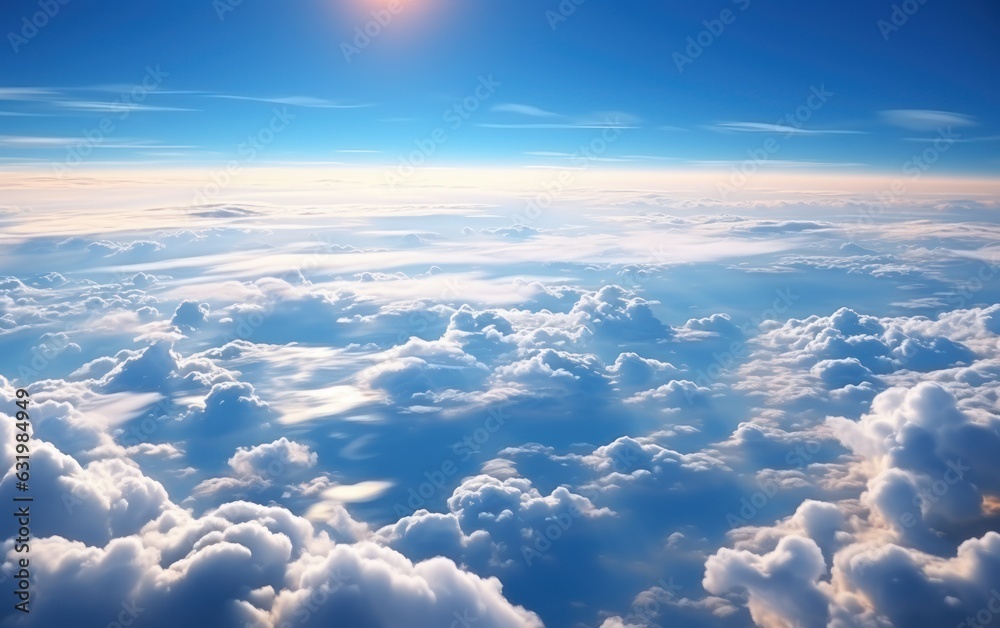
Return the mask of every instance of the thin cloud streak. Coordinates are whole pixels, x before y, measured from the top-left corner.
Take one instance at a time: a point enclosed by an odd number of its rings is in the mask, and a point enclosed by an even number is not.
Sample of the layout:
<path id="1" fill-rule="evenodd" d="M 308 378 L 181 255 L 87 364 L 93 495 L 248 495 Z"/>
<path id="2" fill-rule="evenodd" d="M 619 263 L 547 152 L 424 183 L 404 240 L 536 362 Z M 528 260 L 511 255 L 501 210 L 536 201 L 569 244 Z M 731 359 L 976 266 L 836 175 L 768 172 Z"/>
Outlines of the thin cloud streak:
<path id="1" fill-rule="evenodd" d="M 346 104 L 338 103 L 324 99 L 308 96 L 266 97 L 256 97 L 222 94 L 206 94 L 207 97 L 221 99 L 245 101 L 268 103 L 310 108 L 341 109 L 346 109 L 369 108 L 375 106 L 371 104 Z"/>
<path id="2" fill-rule="evenodd" d="M 746 122 L 724 122 L 708 127 L 712 130 L 724 132 L 728 131 L 758 133 L 774 133 L 804 135 L 833 135 L 856 134 L 864 134 L 864 131 L 829 129 L 808 129 L 777 124 Z"/>
<path id="3" fill-rule="evenodd" d="M 924 131 L 930 131 L 945 127 L 956 126 L 973 126 L 977 124 L 976 118 L 969 115 L 945 111 L 914 109 L 884 110 L 880 112 L 882 119 L 889 124 L 909 130 Z"/>
<path id="4" fill-rule="evenodd" d="M 511 103 L 502 103 L 493 107 L 491 111 L 497 113 L 510 113 L 532 117 L 557 117 L 559 114 L 530 105 Z"/>

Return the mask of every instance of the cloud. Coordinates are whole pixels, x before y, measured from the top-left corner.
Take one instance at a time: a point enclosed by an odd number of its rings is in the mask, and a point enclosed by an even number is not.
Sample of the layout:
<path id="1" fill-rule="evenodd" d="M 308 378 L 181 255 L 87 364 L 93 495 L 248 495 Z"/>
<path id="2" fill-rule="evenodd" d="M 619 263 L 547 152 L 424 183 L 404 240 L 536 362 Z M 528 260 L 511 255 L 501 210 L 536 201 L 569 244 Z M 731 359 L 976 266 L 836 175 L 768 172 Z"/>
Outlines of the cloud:
<path id="1" fill-rule="evenodd" d="M 444 555 L 482 570 L 510 569 L 520 564 L 530 565 L 543 557 L 550 543 L 548 527 L 554 524 L 566 529 L 580 521 L 610 517 L 614 514 L 606 508 L 598 508 L 586 497 L 574 493 L 564 487 L 557 487 L 548 496 L 539 492 L 528 479 L 517 477 L 502 479 L 482 474 L 464 479 L 447 500 L 448 513 L 435 513 L 419 510 L 378 531 L 377 535 L 381 542 L 402 552 L 408 556 L 421 557 Z"/>
<path id="2" fill-rule="evenodd" d="M 933 131 L 943 128 L 973 126 L 977 124 L 976 118 L 965 114 L 943 111 L 931 110 L 909 109 L 901 110 L 884 110 L 880 112 L 882 119 L 889 124 L 909 130 L 922 131 Z"/>
<path id="3" fill-rule="evenodd" d="M 148 391 L 161 390 L 168 385 L 178 367 L 178 357 L 173 351 L 171 342 L 165 340 L 156 342 L 142 350 L 131 352 L 101 379 L 101 388 L 106 392 L 135 391 Z"/>
<path id="4" fill-rule="evenodd" d="M 633 124 L 614 122 L 616 121 L 594 121 L 592 122 L 570 123 L 545 123 L 523 124 L 483 123 L 479 123 L 476 125 L 482 128 L 499 129 L 550 129 L 554 130 L 573 129 L 633 129 L 638 127 Z"/>
<path id="5" fill-rule="evenodd" d="M 564 122 L 524 123 L 479 123 L 476 125 L 483 128 L 504 129 L 550 129 L 554 130 L 565 129 L 630 129 L 639 128 L 640 119 L 630 114 L 622 112 L 608 112 L 595 114 L 585 118 L 568 119 Z"/>
<path id="6" fill-rule="evenodd" d="M 611 374 L 617 384 L 632 387 L 639 387 L 646 386 L 661 378 L 678 374 L 682 372 L 671 364 L 657 360 L 644 358 L 633 352 L 626 352 L 619 355 L 613 364 L 607 367 L 607 371 Z"/>
<path id="7" fill-rule="evenodd" d="M 534 117 L 553 117 L 558 114 L 553 113 L 531 105 L 511 103 L 502 103 L 492 107 L 491 111 L 497 113 L 511 113 L 519 115 Z"/>
<path id="8" fill-rule="evenodd" d="M 31 615 L 46 625 L 68 624 L 81 615 L 113 621 L 124 609 L 145 626 L 168 626 L 183 622 L 210 621 L 216 625 L 280 625 L 293 620 L 301 625 L 318 626 L 344 621 L 357 625 L 425 626 L 446 624 L 458 616 L 470 617 L 483 626 L 542 626 L 537 616 L 504 600 L 498 580 L 485 580 L 458 569 L 450 560 L 438 558 L 415 564 L 392 550 L 367 542 L 341 545 L 284 509 L 234 501 L 196 518 L 174 507 L 161 514 L 135 534 L 114 539 L 106 545 L 90 546 L 56 536 L 33 539 L 39 558 L 31 562 L 38 579 Z M 10 543 L 5 546 L 7 569 L 16 556 Z"/>
<path id="9" fill-rule="evenodd" d="M 4 87 L 0 89 L 0 100 L 30 101 L 43 100 L 47 100 L 57 95 L 56 91 L 49 89 L 30 87 Z"/>
<path id="10" fill-rule="evenodd" d="M 206 319 L 210 311 L 210 305 L 190 300 L 186 300 L 179 305 L 175 311 L 171 321 L 173 325 L 180 328 L 193 329 L 199 327 Z"/>
<path id="11" fill-rule="evenodd" d="M 874 400 L 871 413 L 864 415 L 858 423 L 842 418 L 828 418 L 828 423 L 845 445 L 877 466 L 869 482 L 869 498 L 874 509 L 882 514 L 888 528 L 912 544 L 931 551 L 940 545 L 929 528 L 946 529 L 982 518 L 984 496 L 1000 494 L 1000 470 L 992 459 L 984 454 L 989 448 L 1000 445 L 996 418 L 982 423 L 968 416 L 958 407 L 955 397 L 939 385 L 925 382 L 911 389 L 894 388 L 883 393 Z"/>
<path id="12" fill-rule="evenodd" d="M 874 374 L 856 358 L 846 358 L 837 360 L 824 360 L 817 363 L 813 366 L 810 372 L 830 388 L 840 388 L 850 385 L 858 385 L 871 379 Z"/>
<path id="13" fill-rule="evenodd" d="M 755 624 L 763 626 L 790 626 L 823 627 L 827 622 L 817 610 L 825 608 L 827 601 L 818 585 L 818 580 L 827 570 L 820 549 L 811 539 L 789 535 L 781 540 L 773 552 L 760 556 L 748 552 L 724 549 L 707 560 L 704 584 L 705 590 L 717 595 L 744 590 L 748 596 L 748 605 Z"/>
<path id="14" fill-rule="evenodd" d="M 51 445 L 40 442 L 32 453 L 33 489 L 48 499 L 32 504 L 32 532 L 35 539 L 56 536 L 92 544 L 104 544 L 116 538 L 135 533 L 146 523 L 169 506 L 166 492 L 160 484 L 144 476 L 134 462 L 114 459 L 95 461 L 83 467 L 73 458 L 64 454 Z M 10 469 L 0 481 L 0 493 L 9 499 L 18 494 L 15 490 L 15 471 L 12 463 Z"/>
<path id="15" fill-rule="evenodd" d="M 264 477 L 268 474 L 276 474 L 268 468 L 277 465 L 283 470 L 303 470 L 311 468 L 317 464 L 317 453 L 310 451 L 309 447 L 295 442 L 283 437 L 271 443 L 259 445 L 252 448 L 239 448 L 234 456 L 229 460 L 229 464 L 237 474 L 246 477 Z"/>
<path id="16" fill-rule="evenodd" d="M 206 436 L 213 436 L 238 431 L 257 428 L 273 416 L 270 406 L 257 396 L 252 385 L 241 382 L 224 382 L 213 385 L 204 401 L 204 407 L 191 411 L 186 420 L 192 421 L 192 430 Z"/>
<path id="17" fill-rule="evenodd" d="M 714 595 L 743 591 L 755 622 L 764 626 L 811 625 L 844 622 L 873 627 L 928 622 L 937 625 L 953 625 L 984 608 L 992 592 L 970 573 L 993 572 L 999 567 L 1000 536 L 991 530 L 997 523 L 991 504 L 1000 490 L 995 462 L 984 454 L 998 447 L 996 415 L 971 414 L 961 408 L 953 394 L 938 384 L 923 382 L 912 388 L 893 388 L 882 393 L 871 403 L 871 411 L 855 421 L 844 418 L 827 418 L 827 426 L 854 454 L 851 473 L 867 479 L 859 502 L 804 502 L 790 518 L 775 525 L 734 530 L 737 549 L 721 549 L 706 562 L 705 589 Z M 894 582 L 907 582 L 903 590 L 890 584 Z"/>
<path id="18" fill-rule="evenodd" d="M 898 202 L 920 220 L 894 213 L 864 222 L 865 196 L 843 180 L 768 179 L 769 193 L 724 205 L 696 190 L 702 170 L 658 180 L 592 171 L 537 216 L 507 216 L 539 193 L 521 171 L 496 170 L 489 197 L 429 178 L 406 189 L 407 202 L 388 201 L 357 189 L 358 172 L 324 171 L 322 184 L 285 171 L 286 192 L 264 187 L 275 172 L 252 170 L 253 187 L 232 181 L 232 198 L 264 193 L 273 204 L 219 201 L 194 208 L 133 209 L 141 175 L 92 173 L 65 181 L 6 179 L 15 207 L 0 211 L 10 241 L 0 293 L 0 452 L 0 498 L 17 495 L 15 385 L 30 389 L 34 555 L 38 555 L 34 619 L 45 625 L 72 625 L 81 615 L 112 623 L 125 608 L 142 610 L 136 625 L 302 625 L 546 625 L 823 626 L 956 625 L 987 606 L 996 565 L 1000 488 L 997 478 L 1000 313 L 992 248 L 999 231 L 982 219 L 992 194 L 973 179 L 947 193 L 923 180 Z M 83 207 L 69 215 L 52 204 L 55 184 Z M 19 556 L 10 537 L 0 540 L 7 575 Z M 921 317 L 896 303 L 924 303 Z"/>
<path id="19" fill-rule="evenodd" d="M 787 135 L 827 135 L 860 134 L 865 132 L 853 130 L 808 129 L 777 124 L 746 122 L 722 122 L 711 126 L 712 130 L 759 133 L 767 133 Z"/>
<path id="20" fill-rule="evenodd" d="M 65 108 L 83 111 L 104 113 L 147 112 L 184 112 L 199 111 L 195 109 L 134 103 L 91 101 L 59 101 L 55 104 Z"/>
<path id="21" fill-rule="evenodd" d="M 33 148 L 62 148 L 79 144 L 83 141 L 81 137 L 59 137 L 37 136 L 0 136 L 0 145 L 11 147 Z"/>
<path id="22" fill-rule="evenodd" d="M 771 394 L 785 402 L 817 394 L 816 388 L 808 380 L 819 380 L 829 389 L 854 386 L 854 392 L 875 391 L 885 386 L 879 375 L 887 375 L 903 369 L 924 372 L 934 371 L 958 364 L 969 364 L 976 356 L 966 345 L 938 333 L 935 327 L 922 320 L 917 324 L 906 317 L 881 319 L 861 314 L 847 308 L 842 308 L 828 317 L 814 316 L 804 320 L 791 319 L 781 326 L 760 335 L 751 344 L 761 348 L 741 370 L 745 381 L 736 385 L 742 389 L 755 388 L 755 394 Z M 782 384 L 772 375 L 777 372 L 786 373 L 786 379 Z M 804 366 L 809 366 L 809 378 L 800 369 Z"/>
<path id="23" fill-rule="evenodd" d="M 371 107 L 373 105 L 367 104 L 351 104 L 339 103 L 320 98 L 309 96 L 258 97 L 243 96 L 224 94 L 206 94 L 207 97 L 222 99 L 259 102 L 310 108 L 343 109 L 350 109 Z"/>

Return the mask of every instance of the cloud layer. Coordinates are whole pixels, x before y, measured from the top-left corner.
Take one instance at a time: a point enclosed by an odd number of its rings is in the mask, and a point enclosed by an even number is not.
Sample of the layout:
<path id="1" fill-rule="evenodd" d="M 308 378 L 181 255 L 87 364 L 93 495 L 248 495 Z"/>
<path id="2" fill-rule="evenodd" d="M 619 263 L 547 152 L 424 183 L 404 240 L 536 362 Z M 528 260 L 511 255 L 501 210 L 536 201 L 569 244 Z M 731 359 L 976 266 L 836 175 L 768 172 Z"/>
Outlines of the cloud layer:
<path id="1" fill-rule="evenodd" d="M 930 201 L 916 194 L 908 212 L 871 212 L 858 196 L 733 203 L 616 188 L 581 206 L 574 188 L 539 214 L 524 213 L 524 194 L 485 199 L 448 188 L 434 192 L 456 203 L 346 204 L 331 215 L 308 202 L 285 206 L 231 202 L 162 210 L 162 225 L 138 209 L 127 232 L 107 222 L 64 221 L 59 211 L 6 212 L 8 253 L 0 283 L 2 498 L 17 495 L 15 389 L 31 392 L 32 625 L 107 625 L 125 616 L 140 625 L 301 626 L 865 626 L 955 625 L 988 615 L 1000 581 L 1000 416 L 1000 314 L 995 222 L 980 203 L 956 196 Z M 9 583 L 16 570 L 15 537 L 4 534 L 0 570 Z M 496 112 L 545 119 L 547 112 L 508 103 Z M 25 625 L 9 607 L 0 625 Z"/>

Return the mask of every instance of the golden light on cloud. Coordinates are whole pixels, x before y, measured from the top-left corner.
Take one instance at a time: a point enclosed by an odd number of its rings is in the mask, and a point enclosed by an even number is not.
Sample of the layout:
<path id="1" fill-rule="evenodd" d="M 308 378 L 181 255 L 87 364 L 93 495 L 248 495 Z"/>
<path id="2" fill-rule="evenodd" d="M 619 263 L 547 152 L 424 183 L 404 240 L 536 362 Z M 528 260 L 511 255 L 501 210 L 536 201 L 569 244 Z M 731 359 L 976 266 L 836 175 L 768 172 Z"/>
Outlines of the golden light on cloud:
<path id="1" fill-rule="evenodd" d="M 434 168 L 415 169 L 405 180 L 392 186 L 386 181 L 390 167 L 346 167 L 335 164 L 293 164 L 247 168 L 234 175 L 229 186 L 206 195 L 211 206 L 233 203 L 258 205 L 264 214 L 277 209 L 288 215 L 305 214 L 334 203 L 340 216 L 364 218 L 373 212 L 418 215 L 433 206 L 436 214 L 452 206 L 463 212 L 489 211 L 491 207 L 512 206 L 520 210 L 533 200 L 558 208 L 585 203 L 591 207 L 623 208 L 640 207 L 653 197 L 710 210 L 714 208 L 800 204 L 835 207 L 876 202 L 879 197 L 890 197 L 889 206 L 928 208 L 950 199 L 970 199 L 985 207 L 1000 207 L 1000 178 L 927 176 L 915 180 L 898 174 L 813 173 L 798 171 L 759 172 L 741 187 L 722 196 L 718 188 L 732 173 L 722 168 L 594 169 L 578 171 L 506 167 Z M 168 228 L 208 227 L 228 220 L 199 210 L 191 194 L 211 183 L 211 169 L 135 169 L 89 168 L 56 181 L 44 171 L 20 170 L 0 173 L 0 186 L 9 208 L 0 241 L 13 242 L 39 235 L 105 233 L 149 227 Z M 553 197 L 547 190 L 558 184 L 559 193 Z M 138 214 L 135 207 L 147 208 Z"/>

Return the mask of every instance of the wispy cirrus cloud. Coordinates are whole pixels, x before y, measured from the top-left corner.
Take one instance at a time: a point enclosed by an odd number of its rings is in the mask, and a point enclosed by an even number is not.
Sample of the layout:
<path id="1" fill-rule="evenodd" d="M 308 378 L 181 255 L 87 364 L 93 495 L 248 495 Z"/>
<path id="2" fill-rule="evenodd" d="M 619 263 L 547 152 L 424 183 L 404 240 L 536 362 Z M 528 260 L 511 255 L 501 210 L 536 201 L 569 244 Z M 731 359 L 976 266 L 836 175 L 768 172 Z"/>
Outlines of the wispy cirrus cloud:
<path id="1" fill-rule="evenodd" d="M 751 122 L 721 122 L 708 127 L 712 130 L 720 132 L 775 133 L 801 135 L 829 135 L 852 134 L 863 134 L 864 131 L 832 129 L 809 129 L 778 124 Z"/>
<path id="2" fill-rule="evenodd" d="M 557 123 L 547 124 L 543 123 L 535 124 L 513 124 L 491 123 L 482 123 L 477 126 L 482 128 L 505 129 L 633 129 L 638 128 L 636 125 L 613 122 L 590 122 L 588 123 Z"/>
<path id="3" fill-rule="evenodd" d="M 375 106 L 371 104 L 357 103 L 340 103 L 320 98 L 309 96 L 260 97 L 256 97 L 225 94 L 206 94 L 206 96 L 211 98 L 279 104 L 284 105 L 311 108 L 344 109 L 366 108 Z"/>
<path id="4" fill-rule="evenodd" d="M 27 101 L 48 100 L 58 95 L 58 92 L 49 89 L 30 87 L 0 87 L 0 100 L 23 101 Z"/>
<path id="5" fill-rule="evenodd" d="M 33 149 L 42 149 L 65 148 L 87 142 L 91 144 L 93 149 L 190 149 L 198 147 L 188 145 L 165 145 L 145 140 L 134 140 L 124 139 L 109 143 L 91 142 L 82 136 L 72 137 L 50 136 L 0 136 L 0 146 L 12 148 Z"/>
<path id="6" fill-rule="evenodd" d="M 953 112 L 934 110 L 912 109 L 897 109 L 895 110 L 884 110 L 880 112 L 881 119 L 889 124 L 909 130 L 922 131 L 932 131 L 942 127 L 957 126 L 973 126 L 977 124 L 976 119 L 969 115 Z"/>
<path id="7" fill-rule="evenodd" d="M 181 112 L 200 111 L 193 108 L 140 103 L 126 96 L 135 86 L 104 86 L 61 88 L 19 87 L 0 87 L 0 101 L 18 102 L 31 109 L 43 109 L 45 113 L 34 111 L 12 111 L 0 112 L 0 116 L 63 116 L 74 115 L 70 112 L 112 113 L 133 112 Z M 96 92 L 117 92 L 121 94 L 120 100 L 108 101 L 90 99 L 82 95 Z M 168 92 L 157 92 L 162 96 Z"/>
<path id="8" fill-rule="evenodd" d="M 56 148 L 80 142 L 82 138 L 58 137 L 28 136 L 0 136 L 0 146 L 10 147 L 31 148 Z"/>
<path id="9" fill-rule="evenodd" d="M 547 122 L 483 122 L 476 125 L 482 128 L 503 129 L 546 129 L 550 130 L 571 129 L 628 129 L 637 128 L 641 120 L 637 117 L 629 113 L 617 111 L 597 112 L 590 114 L 574 116 L 551 112 L 531 105 L 504 103 L 493 107 L 490 111 L 494 113 L 512 113 L 531 118 L 547 118 Z"/>
<path id="10" fill-rule="evenodd" d="M 60 101 L 55 103 L 62 107 L 75 110 L 105 113 L 119 113 L 125 110 L 131 111 L 150 112 L 183 112 L 200 111 L 196 109 L 177 107 L 152 105 L 133 103 L 94 101 Z"/>
<path id="11" fill-rule="evenodd" d="M 512 103 L 502 103 L 493 107 L 491 111 L 497 113 L 509 113 L 532 117 L 558 117 L 558 114 L 531 105 Z"/>
<path id="12" fill-rule="evenodd" d="M 572 153 L 556 151 L 528 151 L 524 153 L 531 156 L 550 157 L 558 158 L 565 157 L 571 157 L 574 155 Z"/>

